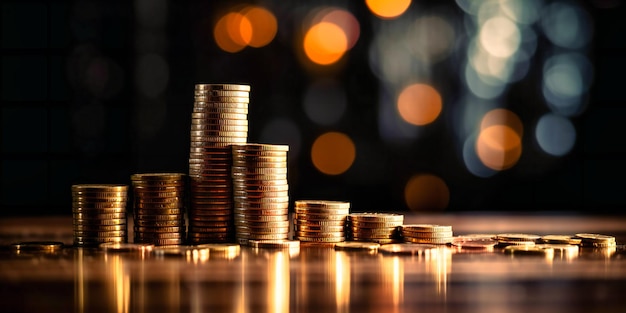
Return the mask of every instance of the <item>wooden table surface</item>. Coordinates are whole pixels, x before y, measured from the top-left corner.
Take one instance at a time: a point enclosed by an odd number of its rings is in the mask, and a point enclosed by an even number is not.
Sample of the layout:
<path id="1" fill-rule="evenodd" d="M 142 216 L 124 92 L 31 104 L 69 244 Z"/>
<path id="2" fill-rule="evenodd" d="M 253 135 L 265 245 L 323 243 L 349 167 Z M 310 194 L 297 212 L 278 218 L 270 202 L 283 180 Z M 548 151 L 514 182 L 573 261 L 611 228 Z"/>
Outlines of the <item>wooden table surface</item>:
<path id="1" fill-rule="evenodd" d="M 407 215 L 404 223 L 423 223 L 452 225 L 455 234 L 521 232 L 541 235 L 550 234 L 598 233 L 616 236 L 619 246 L 615 249 L 582 248 L 576 254 L 547 257 L 506 255 L 499 248 L 489 252 L 440 247 L 435 254 L 417 256 L 402 256 L 379 253 L 336 251 L 330 247 L 303 246 L 297 251 L 266 250 L 242 247 L 238 253 L 214 255 L 199 259 L 165 258 L 133 253 L 106 253 L 102 250 L 67 247 L 56 253 L 17 253 L 8 249 L 0 250 L 0 312 L 338 312 L 626 312 L 626 258 L 623 245 L 626 241 L 626 216 L 518 215 L 476 213 L 460 215 Z M 29 240 L 56 240 L 71 243 L 71 217 L 43 217 L 39 218 L 7 218 L 0 220 L 0 244 Z"/>

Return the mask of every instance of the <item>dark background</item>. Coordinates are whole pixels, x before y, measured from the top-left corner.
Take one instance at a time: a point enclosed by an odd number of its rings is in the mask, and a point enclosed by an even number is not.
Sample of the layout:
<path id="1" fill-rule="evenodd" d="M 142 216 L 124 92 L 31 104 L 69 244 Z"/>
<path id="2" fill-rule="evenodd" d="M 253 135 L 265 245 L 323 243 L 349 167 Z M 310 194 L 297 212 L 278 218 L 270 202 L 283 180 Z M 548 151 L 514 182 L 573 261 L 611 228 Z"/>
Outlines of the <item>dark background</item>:
<path id="1" fill-rule="evenodd" d="M 626 205 L 626 112 L 623 74 L 626 70 L 626 5 L 620 1 L 564 1 L 578 5 L 591 16 L 593 37 L 584 51 L 594 66 L 594 76 L 585 111 L 571 119 L 577 130 L 576 143 L 572 151 L 561 158 L 532 153 L 532 135 L 525 135 L 522 157 L 516 166 L 487 178 L 476 177 L 465 169 L 457 147 L 451 143 L 450 125 L 442 122 L 434 124 L 428 137 L 414 144 L 393 145 L 381 140 L 376 125 L 380 84 L 368 65 L 368 48 L 372 42 L 375 20 L 362 1 L 282 1 L 250 2 L 265 6 L 277 16 L 279 28 L 276 38 L 266 47 L 231 53 L 221 51 L 213 40 L 212 29 L 217 17 L 236 3 L 232 1 L 168 1 L 166 7 L 156 8 L 153 14 L 165 16 L 166 24 L 154 25 L 139 20 L 137 1 L 7 1 L 1 4 L 1 80 L 0 143 L 1 155 L 0 216 L 71 214 L 70 185 L 78 183 L 129 183 L 129 174 L 141 172 L 187 172 L 189 129 L 194 84 L 200 82 L 238 82 L 251 84 L 249 142 L 293 143 L 289 170 L 291 199 L 334 199 L 351 201 L 354 211 L 408 211 L 403 198 L 404 185 L 413 172 L 433 173 L 444 179 L 450 191 L 450 202 L 445 212 L 476 211 L 572 211 L 584 214 L 624 213 Z M 294 46 L 294 32 L 303 13 L 320 5 L 332 5 L 350 10 L 360 22 L 361 35 L 356 45 L 341 61 L 344 68 L 331 74 L 343 84 L 348 99 L 347 112 L 339 122 L 331 126 L 318 126 L 308 120 L 302 108 L 302 95 L 315 75 L 305 69 Z M 310 147 L 317 136 L 331 130 L 347 133 L 357 144 L 357 160 L 346 173 L 336 176 L 323 175 L 310 163 Z M 141 93 L 136 72 L 139 56 L 146 52 L 158 52 L 167 62 L 168 78 L 162 91 L 148 98 Z M 542 101 L 539 89 L 541 65 L 535 62 L 523 81 L 514 84 L 506 98 L 507 107 L 515 111 L 525 103 Z M 263 126 L 275 117 L 289 118 L 300 128 L 299 142 L 268 141 L 262 134 Z M 457 97 L 459 69 L 451 63 L 439 72 L 440 79 L 450 81 L 444 96 L 444 108 Z M 408 12 L 420 9 L 444 10 L 451 16 L 463 17 L 454 1 L 414 1 Z M 519 114 L 528 131 L 539 116 L 537 110 L 523 110 Z M 144 84 L 164 85 L 157 78 L 144 76 Z M 145 43 L 137 38 L 147 31 L 155 42 Z M 536 56 L 548 50 L 540 39 Z"/>

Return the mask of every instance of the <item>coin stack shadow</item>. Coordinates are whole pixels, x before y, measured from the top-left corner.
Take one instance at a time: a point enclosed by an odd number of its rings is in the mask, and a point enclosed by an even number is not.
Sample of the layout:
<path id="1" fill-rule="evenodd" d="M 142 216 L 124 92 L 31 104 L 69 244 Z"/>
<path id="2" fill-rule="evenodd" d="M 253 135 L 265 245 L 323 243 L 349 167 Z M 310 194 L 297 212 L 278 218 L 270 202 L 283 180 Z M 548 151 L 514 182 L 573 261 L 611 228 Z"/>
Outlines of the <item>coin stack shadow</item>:
<path id="1" fill-rule="evenodd" d="M 194 103 L 191 121 L 189 169 L 190 187 L 190 206 L 188 212 L 189 225 L 188 234 L 188 242 L 194 244 L 229 242 L 233 242 L 235 237 L 231 172 L 232 162 L 231 144 L 247 143 L 248 121 L 247 117 L 248 109 L 250 86 L 234 84 L 195 84 Z"/>
<path id="2" fill-rule="evenodd" d="M 134 204 L 134 243 L 147 243 L 157 245 L 178 245 L 183 243 L 185 238 L 184 200 L 185 190 L 185 174 L 179 173 L 147 173 L 131 175 Z"/>
<path id="3" fill-rule="evenodd" d="M 381 244 L 385 244 L 401 242 L 400 228 L 403 224 L 404 216 L 400 214 L 384 213 L 352 213 L 348 215 L 348 227 L 351 241 L 362 241 L 375 242 Z"/>
<path id="4" fill-rule="evenodd" d="M 81 184 L 71 186 L 73 202 L 72 201 L 74 245 L 79 246 L 96 246 L 102 243 L 109 242 L 117 242 L 122 243 L 127 241 L 127 225 L 126 210 L 128 185 L 113 185 Z"/>
<path id="5" fill-rule="evenodd" d="M 349 213 L 350 203 L 341 201 L 307 200 L 297 200 L 295 204 L 294 226 L 295 230 L 295 238 L 304 242 L 333 243 L 344 242 L 346 239 L 345 233 L 346 229 L 347 217 Z"/>
<path id="6" fill-rule="evenodd" d="M 288 239 L 289 233 L 289 216 L 288 209 L 289 203 L 287 173 L 287 159 L 288 145 L 252 144 L 232 145 L 233 161 L 232 174 L 233 184 L 236 237 L 238 243 L 247 245 L 249 240 L 279 240 Z"/>
<path id="7" fill-rule="evenodd" d="M 411 225 L 403 225 L 401 230 L 402 236 L 405 242 L 408 242 L 422 244 L 447 244 L 452 242 L 453 236 L 452 226 L 446 225 L 417 224 L 416 224 Z"/>

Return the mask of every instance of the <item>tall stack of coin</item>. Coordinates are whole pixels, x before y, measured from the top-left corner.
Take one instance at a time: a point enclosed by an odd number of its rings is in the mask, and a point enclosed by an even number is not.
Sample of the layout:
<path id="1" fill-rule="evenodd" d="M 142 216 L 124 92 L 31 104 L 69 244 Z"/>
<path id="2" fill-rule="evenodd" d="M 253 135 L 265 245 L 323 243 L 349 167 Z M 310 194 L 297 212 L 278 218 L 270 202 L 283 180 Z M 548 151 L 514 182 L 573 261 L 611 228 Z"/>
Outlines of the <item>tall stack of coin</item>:
<path id="1" fill-rule="evenodd" d="M 134 243 L 147 243 L 157 245 L 178 245 L 184 243 L 185 233 L 184 206 L 185 180 L 185 174 L 179 173 L 146 173 L 131 175 L 134 203 Z"/>
<path id="2" fill-rule="evenodd" d="M 73 202 L 72 201 L 74 244 L 78 246 L 95 246 L 105 242 L 118 242 L 122 243 L 127 241 L 127 227 L 126 210 L 128 185 L 116 185 L 82 184 L 80 185 L 71 185 Z"/>
<path id="3" fill-rule="evenodd" d="M 350 207 L 350 203 L 341 201 L 305 200 L 299 200 L 295 202 L 295 214 L 294 219 L 295 239 L 306 242 L 313 242 L 336 243 L 345 241 L 346 238 L 345 233 L 347 218 Z"/>
<path id="4" fill-rule="evenodd" d="M 288 145 L 253 144 L 232 145 L 233 159 L 233 165 L 232 169 L 236 234 L 237 241 L 245 245 L 250 240 L 273 240 L 288 239 L 289 229 L 288 207 L 289 203 L 287 175 L 287 159 Z"/>
<path id="5" fill-rule="evenodd" d="M 234 84 L 196 84 L 194 93 L 195 99 L 192 116 L 189 167 L 190 187 L 190 207 L 188 212 L 189 222 L 188 241 L 195 244 L 227 242 L 234 242 L 234 224 L 232 186 L 231 174 L 232 160 L 232 153 L 230 145 L 247 143 L 248 122 L 247 117 L 250 86 Z"/>
<path id="6" fill-rule="evenodd" d="M 350 239 L 356 241 L 362 241 L 375 242 L 381 244 L 385 244 L 399 242 L 401 241 L 400 227 L 402 226 L 404 220 L 404 216 L 400 214 L 384 213 L 350 213 L 347 218 L 348 224 L 348 228 L 350 232 Z"/>
<path id="7" fill-rule="evenodd" d="M 413 224 L 409 225 L 403 225 L 401 232 L 405 242 L 409 242 L 423 244 L 447 244 L 452 242 L 453 236 L 452 226 L 443 225 L 421 224 Z"/>

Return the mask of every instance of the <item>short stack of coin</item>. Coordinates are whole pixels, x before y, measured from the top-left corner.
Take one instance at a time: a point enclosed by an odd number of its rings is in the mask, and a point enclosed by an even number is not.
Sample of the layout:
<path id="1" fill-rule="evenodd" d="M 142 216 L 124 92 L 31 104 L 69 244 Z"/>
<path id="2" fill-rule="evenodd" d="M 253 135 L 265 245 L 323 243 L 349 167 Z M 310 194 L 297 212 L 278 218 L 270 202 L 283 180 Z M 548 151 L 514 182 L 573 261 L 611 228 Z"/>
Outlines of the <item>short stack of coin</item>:
<path id="1" fill-rule="evenodd" d="M 350 207 L 350 203 L 341 201 L 309 200 L 297 200 L 295 204 L 294 226 L 295 232 L 295 239 L 305 242 L 338 243 L 346 240 L 346 225 Z"/>
<path id="2" fill-rule="evenodd" d="M 542 237 L 533 234 L 515 233 L 505 233 L 503 234 L 497 234 L 494 239 L 498 242 L 498 246 L 520 245 L 529 246 L 534 246 L 537 240 L 538 240 Z"/>
<path id="3" fill-rule="evenodd" d="M 166 245 L 178 245 L 184 243 L 185 233 L 185 207 L 184 203 L 185 197 L 185 174 L 179 173 L 146 173 L 131 175 L 131 179 L 133 191 L 134 207 L 134 242 L 152 244 L 159 246 Z"/>
<path id="4" fill-rule="evenodd" d="M 74 244 L 78 246 L 96 246 L 105 242 L 117 242 L 122 243 L 127 241 L 127 223 L 126 212 L 128 185 L 88 184 L 82 184 L 80 185 L 72 185 L 72 199 Z"/>
<path id="5" fill-rule="evenodd" d="M 349 239 L 356 241 L 362 241 L 373 242 L 381 244 L 385 244 L 401 242 L 400 228 L 403 224 L 404 216 L 400 214 L 384 213 L 352 213 L 348 215 L 347 222 L 348 220 Z"/>
<path id="6" fill-rule="evenodd" d="M 578 233 L 574 237 L 581 239 L 580 247 L 605 248 L 611 248 L 616 247 L 616 241 L 615 237 L 606 235 L 586 233 Z"/>
<path id="7" fill-rule="evenodd" d="M 412 224 L 410 225 L 403 225 L 401 230 L 402 236 L 405 242 L 424 244 L 447 244 L 452 242 L 453 236 L 452 226 L 425 224 Z"/>
<path id="8" fill-rule="evenodd" d="M 289 147 L 284 145 L 256 144 L 232 145 L 233 159 L 233 165 L 232 169 L 236 236 L 238 242 L 245 245 L 250 240 L 273 240 L 288 239 L 289 229 L 288 207 L 289 203 L 287 175 L 287 154 Z"/>
<path id="9" fill-rule="evenodd" d="M 247 117 L 250 85 L 226 84 L 196 84 L 194 94 L 194 104 L 192 116 L 189 167 L 191 204 L 188 213 L 189 220 L 188 241 L 194 244 L 230 242 L 234 241 L 234 227 L 233 204 L 231 172 L 232 162 L 231 144 L 247 143 L 248 122 Z"/>

